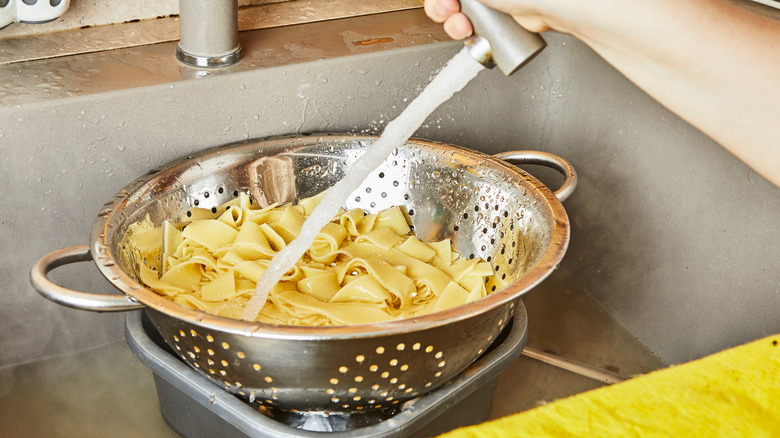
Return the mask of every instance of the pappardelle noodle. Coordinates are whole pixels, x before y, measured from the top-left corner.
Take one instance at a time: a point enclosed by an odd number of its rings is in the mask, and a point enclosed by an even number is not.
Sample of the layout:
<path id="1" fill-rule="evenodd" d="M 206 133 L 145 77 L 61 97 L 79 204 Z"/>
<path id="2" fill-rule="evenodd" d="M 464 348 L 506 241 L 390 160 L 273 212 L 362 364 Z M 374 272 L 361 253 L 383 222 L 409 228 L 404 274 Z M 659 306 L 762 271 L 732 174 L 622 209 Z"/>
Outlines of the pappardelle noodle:
<path id="1" fill-rule="evenodd" d="M 426 243 L 417 239 L 412 231 L 409 218 L 403 208 L 395 206 L 378 213 L 366 215 L 361 209 L 343 211 L 321 230 L 313 245 L 271 291 L 256 321 L 275 324 L 316 326 L 372 323 L 418 316 L 454 307 L 484 297 L 490 290 L 503 286 L 502 281 L 493 277 L 491 266 L 479 258 L 462 258 L 453 248 L 450 240 Z M 139 279 L 149 288 L 179 304 L 229 318 L 239 319 L 261 276 L 275 254 L 296 237 L 304 221 L 321 199 L 322 194 L 302 200 L 298 204 L 255 208 L 249 195 L 241 195 L 214 210 L 191 208 L 186 225 L 178 226 L 166 221 L 159 228 L 144 220 L 130 227 L 123 241 L 124 248 L 137 255 Z"/>

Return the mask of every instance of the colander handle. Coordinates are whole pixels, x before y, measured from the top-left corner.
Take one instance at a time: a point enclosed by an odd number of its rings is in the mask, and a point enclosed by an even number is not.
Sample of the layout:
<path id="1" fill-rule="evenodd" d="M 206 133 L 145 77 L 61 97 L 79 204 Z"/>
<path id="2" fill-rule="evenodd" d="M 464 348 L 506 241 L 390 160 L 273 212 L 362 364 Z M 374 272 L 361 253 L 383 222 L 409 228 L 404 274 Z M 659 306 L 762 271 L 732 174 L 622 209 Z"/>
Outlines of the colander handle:
<path id="1" fill-rule="evenodd" d="M 30 280 L 34 289 L 45 298 L 62 305 L 78 309 L 102 312 L 117 311 L 125 311 L 143 308 L 143 304 L 126 295 L 108 295 L 96 294 L 74 291 L 53 283 L 47 275 L 52 269 L 68 264 L 93 260 L 89 244 L 58 249 L 40 258 L 30 271 Z"/>
<path id="2" fill-rule="evenodd" d="M 562 202 L 569 198 L 576 188 L 577 182 L 577 175 L 572 165 L 564 159 L 556 155 L 550 153 L 538 151 L 509 151 L 496 154 L 493 156 L 514 165 L 528 164 L 545 166 L 558 171 L 565 177 L 564 181 L 560 188 L 554 192 L 555 196 Z"/>

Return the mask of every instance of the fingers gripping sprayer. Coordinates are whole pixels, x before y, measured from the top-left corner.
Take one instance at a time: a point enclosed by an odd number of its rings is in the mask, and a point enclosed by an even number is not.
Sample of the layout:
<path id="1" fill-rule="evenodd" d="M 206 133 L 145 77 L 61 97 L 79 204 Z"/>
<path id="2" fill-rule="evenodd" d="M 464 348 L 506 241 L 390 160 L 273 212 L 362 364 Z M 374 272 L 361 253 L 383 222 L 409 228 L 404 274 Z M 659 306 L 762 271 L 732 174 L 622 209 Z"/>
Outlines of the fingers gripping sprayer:
<path id="1" fill-rule="evenodd" d="M 467 42 L 470 54 L 479 62 L 489 68 L 496 66 L 508 77 L 529 61 L 545 47 L 546 43 L 539 34 L 531 32 L 523 28 L 509 15 L 491 8 L 481 3 L 477 0 L 461 0 L 461 10 L 471 21 L 477 37 Z"/>

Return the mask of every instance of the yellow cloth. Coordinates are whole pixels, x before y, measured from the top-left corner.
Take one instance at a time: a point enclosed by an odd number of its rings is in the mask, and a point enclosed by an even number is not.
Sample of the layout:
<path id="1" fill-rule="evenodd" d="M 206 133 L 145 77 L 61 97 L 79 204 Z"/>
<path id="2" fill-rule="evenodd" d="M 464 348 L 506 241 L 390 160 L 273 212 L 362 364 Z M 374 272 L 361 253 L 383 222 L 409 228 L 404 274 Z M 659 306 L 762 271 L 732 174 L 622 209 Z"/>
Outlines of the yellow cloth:
<path id="1" fill-rule="evenodd" d="M 692 362 L 664 369 L 611 386 L 597 389 L 551 403 L 531 410 L 479 425 L 459 429 L 443 435 L 442 438 L 532 437 L 734 437 L 780 437 L 780 334 L 714 354 Z"/>

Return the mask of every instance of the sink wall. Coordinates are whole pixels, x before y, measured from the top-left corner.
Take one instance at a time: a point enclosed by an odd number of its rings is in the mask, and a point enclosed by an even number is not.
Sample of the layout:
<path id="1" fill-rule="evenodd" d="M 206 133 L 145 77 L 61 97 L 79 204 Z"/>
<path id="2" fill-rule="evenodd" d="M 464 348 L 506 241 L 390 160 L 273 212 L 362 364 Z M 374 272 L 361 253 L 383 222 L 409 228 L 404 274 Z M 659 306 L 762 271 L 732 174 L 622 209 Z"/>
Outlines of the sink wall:
<path id="1" fill-rule="evenodd" d="M 0 367 L 92 348 L 121 338 L 122 316 L 73 310 L 46 301 L 30 287 L 27 273 L 36 259 L 55 248 L 88 243 L 91 224 L 104 202 L 138 176 L 173 159 L 204 148 L 252 138 L 295 133 L 332 132 L 379 133 L 462 44 L 450 41 L 417 10 L 241 33 L 248 58 L 224 71 L 202 72 L 179 65 L 173 57 L 174 42 L 93 54 L 0 66 L 0 204 L 0 279 Z M 777 262 L 780 258 L 780 191 L 696 130 L 642 92 L 580 42 L 563 34 L 547 33 L 548 48 L 530 64 L 508 79 L 497 70 L 484 72 L 430 117 L 416 135 L 492 153 L 515 149 L 540 149 L 568 158 L 579 172 L 580 186 L 565 205 L 572 221 L 572 245 L 558 272 L 586 290 L 657 355 L 668 363 L 681 362 L 780 331 L 780 273 Z M 91 291 L 112 290 L 89 262 L 57 269 L 52 275 L 66 286 Z M 554 187 L 559 178 L 543 170 L 529 168 Z M 390 43 L 353 44 L 390 36 Z"/>

